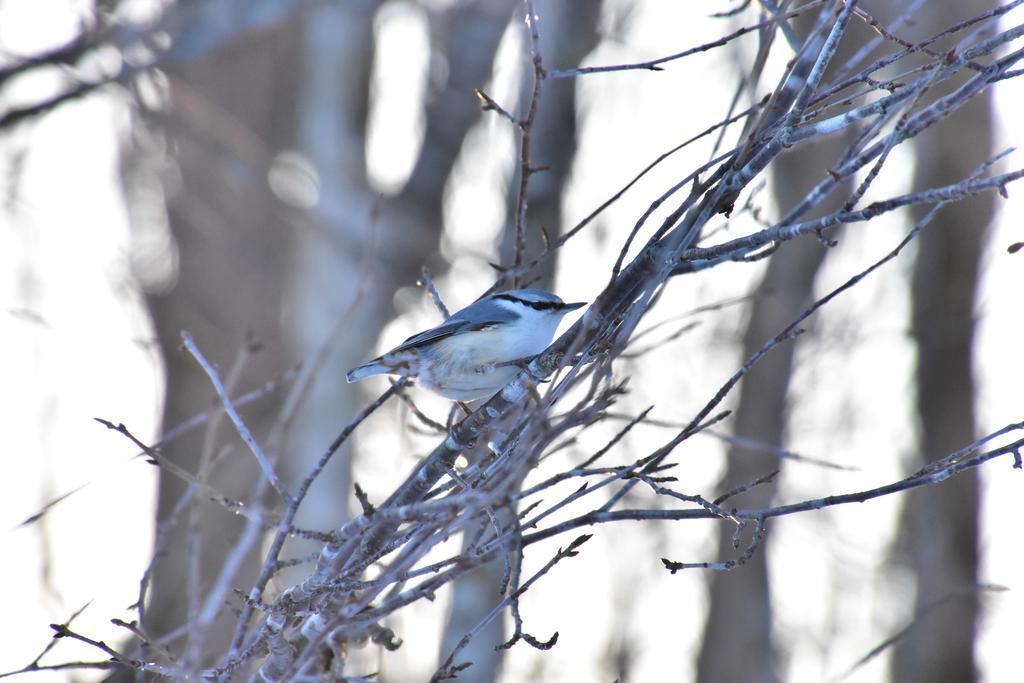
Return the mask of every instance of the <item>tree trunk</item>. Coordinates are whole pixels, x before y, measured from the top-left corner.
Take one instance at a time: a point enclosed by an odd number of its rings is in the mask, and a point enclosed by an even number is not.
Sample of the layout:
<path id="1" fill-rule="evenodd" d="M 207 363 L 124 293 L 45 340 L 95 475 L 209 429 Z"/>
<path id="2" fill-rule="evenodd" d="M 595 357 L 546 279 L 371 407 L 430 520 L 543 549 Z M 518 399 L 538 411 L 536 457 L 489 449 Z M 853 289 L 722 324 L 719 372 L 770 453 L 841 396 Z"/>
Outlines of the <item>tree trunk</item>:
<path id="1" fill-rule="evenodd" d="M 710 606 L 698 662 L 697 681 L 734 681 L 738 683 L 776 683 L 779 679 L 772 633 L 772 612 L 766 550 L 762 545 L 744 565 L 732 572 L 715 572 L 710 579 Z M 827 249 L 813 238 L 803 238 L 786 245 L 771 257 L 766 274 L 757 288 L 759 296 L 753 301 L 743 345 L 744 358 L 749 357 L 810 304 L 814 279 Z M 788 389 L 796 343 L 790 342 L 780 345 L 756 364 L 743 380 L 734 425 L 734 435 L 754 439 L 771 447 L 784 447 Z M 755 480 L 780 465 L 776 457 L 735 445 L 729 450 L 725 489 Z M 769 507 L 775 491 L 774 485 L 760 485 L 729 504 L 755 508 Z M 792 154 L 778 160 L 778 167 L 792 172 L 780 174 L 791 178 L 814 167 L 817 154 Z M 718 557 L 734 556 L 732 525 L 720 524 Z M 782 206 L 792 206 L 781 200 L 789 193 L 777 181 L 774 188 Z"/>
<path id="2" fill-rule="evenodd" d="M 295 407 L 294 420 L 283 435 L 287 456 L 281 460 L 290 482 L 301 482 L 340 429 L 360 410 L 358 388 L 345 384 L 345 372 L 365 359 L 390 311 L 393 276 L 380 262 L 373 235 L 385 227 L 373 218 L 380 201 L 366 181 L 366 129 L 374 48 L 374 16 L 379 4 L 376 0 L 328 4 L 306 14 L 302 47 L 304 58 L 300 81 L 299 147 L 315 169 L 319 180 L 317 203 L 307 212 L 295 212 L 296 229 L 289 232 L 293 257 L 287 268 L 284 298 L 284 336 L 290 363 L 301 363 L 299 403 Z M 297 526 L 322 530 L 337 527 L 348 517 L 352 491 L 350 480 L 351 440 L 336 453 L 310 490 L 296 517 Z M 321 543 L 295 540 L 288 544 L 289 557 L 315 551 Z M 303 576 L 307 568 L 300 566 L 283 574 L 284 584 Z"/>
<path id="3" fill-rule="evenodd" d="M 912 331 L 917 350 L 917 408 L 921 448 L 913 469 L 957 450 L 976 439 L 972 361 L 975 301 L 986 231 L 994 212 L 994 197 L 985 193 L 943 208 L 919 237 L 912 284 Z M 971 471 L 936 486 L 913 491 L 906 497 L 898 556 L 909 564 L 916 578 L 915 613 L 922 618 L 894 648 L 891 671 L 894 681 L 938 683 L 975 680 L 974 642 L 979 609 L 978 580 L 978 540 L 979 490 L 977 472 Z M 987 92 L 951 117 L 959 135 L 928 130 L 915 140 L 915 188 L 953 182 L 971 173 L 991 155 L 993 121 L 990 98 Z M 991 2 L 975 2 L 936 5 L 944 11 L 928 13 L 920 33 L 931 32 L 993 6 Z M 929 608 L 945 598 L 951 598 L 932 613 Z"/>
<path id="4" fill-rule="evenodd" d="M 179 270 L 176 284 L 169 291 L 148 297 L 166 365 L 167 387 L 163 425 L 165 430 L 217 404 L 209 380 L 181 347 L 180 331 L 190 331 L 203 352 L 225 375 L 243 348 L 258 340 L 262 350 L 250 354 L 238 392 L 276 375 L 283 368 L 279 318 L 288 231 L 281 225 L 279 206 L 265 183 L 274 151 L 294 145 L 296 116 L 295 77 L 299 59 L 297 25 L 283 24 L 263 33 L 248 34 L 224 49 L 170 72 L 170 123 L 182 185 L 168 195 L 167 208 L 178 255 Z M 198 507 L 190 535 L 187 510 L 164 532 L 164 544 L 155 562 L 150 599 L 143 626 L 151 636 L 168 633 L 188 622 L 190 557 L 198 556 L 198 592 L 205 594 L 234 545 L 244 520 L 198 494 L 194 503 Z M 246 499 L 258 474 L 256 462 L 223 420 L 220 429 L 198 430 L 161 449 L 165 456 L 193 473 L 209 466 L 208 481 L 216 491 L 235 499 Z M 188 488 L 185 483 L 161 471 L 157 521 L 166 522 Z M 264 438 L 277 411 L 265 400 L 244 409 L 244 417 L 258 439 Z M 231 633 L 215 628 L 202 650 L 222 655 Z M 254 580 L 259 557 L 249 556 L 235 586 Z"/>
<path id="5" fill-rule="evenodd" d="M 738 683 L 776 683 L 780 680 L 779 663 L 772 631 L 772 601 L 766 549 L 761 546 L 743 566 L 731 572 L 716 572 L 711 575 L 709 610 L 697 663 L 697 681 L 728 681 Z M 747 359 L 794 320 L 812 301 L 814 280 L 828 250 L 815 238 L 805 237 L 784 245 L 771 257 L 763 278 L 754 290 L 757 296 L 749 305 L 749 318 L 743 341 L 742 360 Z M 758 362 L 744 378 L 740 386 L 733 431 L 736 436 L 755 440 L 771 448 L 784 448 L 788 414 L 787 398 L 797 344 L 802 342 L 794 340 L 780 344 Z M 772 190 L 781 216 L 798 204 L 834 163 L 849 141 L 845 138 L 796 150 L 780 156 L 773 165 Z M 781 466 L 778 457 L 734 444 L 729 450 L 724 485 L 725 490 L 752 481 Z M 770 507 L 776 490 L 775 484 L 763 484 L 731 501 L 730 505 L 757 508 Z M 833 71 L 843 66 L 861 43 L 857 31 L 851 29 L 845 36 L 829 69 Z M 734 557 L 733 527 L 721 523 L 717 557 Z M 836 209 L 849 190 L 848 184 L 837 188 L 831 198 L 813 212 L 817 216 Z M 810 16 L 793 22 L 802 36 L 811 29 Z M 741 540 L 741 549 L 750 541 L 749 534 Z"/>
<path id="6" fill-rule="evenodd" d="M 526 259 L 543 250 L 542 229 L 554 240 L 560 234 L 563 190 L 568 180 L 576 149 L 576 127 L 577 115 L 574 79 L 543 81 L 540 104 L 531 132 L 531 167 L 545 169 L 531 176 L 527 194 L 526 235 Z M 567 68 L 578 64 L 597 45 L 597 26 L 602 3 L 594 0 L 560 0 L 556 2 L 538 2 L 535 8 L 544 21 L 540 49 L 545 68 Z M 505 569 L 500 559 L 483 566 L 454 582 L 451 610 L 441 646 L 442 662 L 463 636 L 478 624 L 503 597 L 499 592 Z M 458 675 L 468 683 L 488 683 L 496 680 L 504 650 L 494 649 L 505 640 L 504 622 L 498 617 L 460 655 L 461 661 L 472 661 L 473 665 Z M 509 186 L 510 207 L 499 251 L 501 264 L 510 265 L 514 262 L 516 206 L 520 175 L 517 169 Z M 525 117 L 533 90 L 533 65 L 529 47 L 529 35 L 524 35 L 525 52 L 518 114 Z M 530 286 L 548 288 L 552 286 L 556 260 L 551 257 L 539 271 L 540 280 L 530 282 Z M 511 510 L 499 515 L 499 524 L 506 529 L 511 522 Z M 474 529 L 464 532 L 464 539 L 474 538 Z M 519 169 L 520 160 L 517 154 L 515 165 Z M 489 519 L 480 523 L 490 526 Z"/>
<path id="7" fill-rule="evenodd" d="M 391 300 L 396 289 L 416 281 L 424 264 L 439 274 L 448 268 L 439 255 L 444 191 L 466 135 L 482 114 L 473 90 L 489 81 L 498 44 L 516 5 L 510 0 L 465 3 L 430 16 L 432 61 L 445 64 L 446 79 L 427 92 L 425 139 L 408 181 L 397 195 L 382 199 L 367 183 L 364 152 L 372 55 L 373 13 L 368 3 L 323 8 L 310 16 L 307 32 L 307 74 L 303 113 L 303 142 L 321 176 L 321 194 L 309 232 L 296 234 L 296 262 L 290 272 L 289 305 L 296 324 L 288 325 L 290 348 L 296 359 L 314 359 L 326 343 L 327 352 L 313 371 L 312 385 L 288 441 L 294 477 L 302 477 L 340 427 L 362 404 L 356 387 L 344 384 L 345 371 L 372 355 L 381 328 L 395 315 Z M 350 450 L 336 455 L 331 467 L 311 490 L 297 523 L 315 528 L 336 528 L 349 513 L 347 506 L 351 499 Z M 490 648 L 488 658 L 479 658 L 473 671 L 494 680 L 501 657 Z M 497 643 L 503 638 L 500 620 L 490 636 Z"/>

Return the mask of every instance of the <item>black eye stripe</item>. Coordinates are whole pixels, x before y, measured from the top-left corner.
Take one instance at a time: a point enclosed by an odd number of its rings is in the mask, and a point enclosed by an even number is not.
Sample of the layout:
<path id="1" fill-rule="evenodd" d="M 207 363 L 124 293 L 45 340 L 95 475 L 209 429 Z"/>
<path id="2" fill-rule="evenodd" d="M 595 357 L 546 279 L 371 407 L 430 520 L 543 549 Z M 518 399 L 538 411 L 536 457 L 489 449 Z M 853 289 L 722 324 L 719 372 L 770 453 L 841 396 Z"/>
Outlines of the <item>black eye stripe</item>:
<path id="1" fill-rule="evenodd" d="M 548 301 L 530 301 L 513 296 L 509 294 L 497 294 L 493 298 L 524 304 L 538 311 L 551 310 L 555 310 L 563 308 L 564 304 L 558 302 Z"/>

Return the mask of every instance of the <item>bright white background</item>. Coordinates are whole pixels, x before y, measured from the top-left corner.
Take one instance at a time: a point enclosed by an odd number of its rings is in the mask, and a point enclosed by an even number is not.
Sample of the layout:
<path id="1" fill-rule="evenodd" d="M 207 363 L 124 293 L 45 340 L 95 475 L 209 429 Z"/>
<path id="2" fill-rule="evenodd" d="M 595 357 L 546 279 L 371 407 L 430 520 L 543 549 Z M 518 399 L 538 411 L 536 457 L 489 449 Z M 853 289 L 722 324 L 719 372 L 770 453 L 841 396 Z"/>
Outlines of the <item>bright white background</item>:
<path id="1" fill-rule="evenodd" d="M 116 149 L 131 124 L 120 93 L 106 92 L 63 107 L 24 132 L 0 138 L 4 204 L 0 209 L 0 435 L 4 471 L 0 479 L 0 584 L 5 590 L 0 627 L 0 672 L 24 666 L 47 644 L 51 624 L 92 603 L 76 623 L 79 631 L 117 641 L 110 617 L 128 618 L 151 547 L 156 471 L 138 459 L 127 441 L 92 421 L 95 416 L 126 423 L 142 440 L 156 440 L 163 385 L 162 368 L 129 254 L 135 245 L 120 194 Z M 870 487 L 901 477 L 914 442 L 906 280 L 909 252 L 823 311 L 815 329 L 825 342 L 795 380 L 792 450 L 861 468 L 852 474 L 789 465 L 779 495 L 787 501 Z M 561 566 L 531 590 L 523 608 L 529 630 L 544 638 L 559 629 L 559 645 L 543 656 L 519 647 L 508 658 L 503 681 L 528 681 L 540 655 L 552 680 L 599 680 L 611 627 L 644 632 L 637 647 L 637 681 L 692 678 L 688 663 L 698 643 L 704 608 L 701 574 L 667 575 L 656 560 L 661 555 L 687 561 L 714 560 L 711 525 L 659 527 L 660 536 L 641 536 L 632 525 L 601 529 L 586 549 L 586 571 Z M 791 656 L 788 681 L 819 681 L 837 675 L 906 621 L 910 584 L 883 561 L 900 500 L 888 499 L 779 521 L 766 548 L 772 562 L 779 637 Z M 580 82 L 583 140 L 564 210 L 568 222 L 577 221 L 668 146 L 719 119 L 730 93 L 708 91 L 698 102 L 653 74 L 629 72 Z M 1024 240 L 1021 189 L 1012 185 L 991 232 L 978 308 L 977 376 L 981 434 L 1022 418 L 1020 358 L 1024 254 L 1007 255 L 1008 244 Z M 986 599 L 979 649 L 984 681 L 1014 681 L 1021 671 L 1016 644 L 1024 626 L 1024 564 L 1015 523 L 1024 479 L 1005 459 L 983 469 L 982 580 L 1012 589 Z M 489 249 L 500 226 L 504 171 L 513 153 L 513 136 L 497 117 L 489 117 L 472 135 L 448 203 L 447 246 L 456 264 L 439 284 L 451 307 L 462 306 L 489 283 L 488 268 L 478 254 Z M 735 367 L 742 316 L 728 309 L 664 351 L 642 361 L 638 372 L 658 365 L 662 383 L 637 388 L 627 407 L 666 406 L 655 418 L 686 421 Z M 369 163 L 382 187 L 400 185 L 416 146 L 415 122 L 403 121 L 401 101 L 417 89 L 400 78 L 426 49 L 421 16 L 401 6 L 382 17 L 378 84 L 392 83 L 380 93 L 374 126 Z M 672 52 L 727 32 L 721 21 L 695 21 L 684 5 L 645 1 L 618 41 L 601 44 L 589 63 L 632 61 Z M 614 242 L 653 196 L 639 191 L 613 207 L 597 229 L 581 235 L 558 275 L 558 291 L 566 300 L 587 300 L 599 291 L 610 255 L 595 236 L 604 233 Z M 23 54 L 68 39 L 79 3 L 22 1 L 0 3 L 0 46 Z M 906 229 L 900 215 L 849 229 L 837 258 L 830 258 L 819 280 L 822 294 L 891 249 Z M 745 293 L 759 274 L 756 266 L 738 266 L 671 285 L 675 311 Z M 715 483 L 722 466 L 723 445 L 707 437 L 680 455 L 680 475 L 692 492 Z M 368 443 L 372 450 L 397 455 L 359 464 L 360 480 L 384 492 L 411 463 L 402 442 Z M 1019 142 L 1024 85 L 1017 78 L 996 87 L 1001 146 Z M 672 74 L 708 84 L 731 83 L 733 68 L 717 51 L 672 65 Z M 381 347 L 437 320 L 426 305 L 385 329 Z M 509 96 L 517 36 L 511 31 L 504 42 L 492 94 Z M 408 676 L 418 676 L 436 654 L 436 641 L 407 637 Z M 874 190 L 876 197 L 905 191 L 907 160 L 896 154 Z M 707 149 L 664 166 L 647 187 L 660 188 Z M 47 501 L 83 486 L 36 525 L 17 526 Z M 625 444 L 640 453 L 669 432 L 640 429 Z M 884 656 L 849 680 L 873 681 L 885 678 Z M 95 653 L 64 642 L 57 651 L 62 658 L 93 658 Z M 411 614 L 440 615 L 446 606 L 443 597 Z M 42 80 L 19 84 L 26 96 L 53 86 Z M 34 680 L 71 680 L 62 674 L 34 674 Z M 829 610 L 806 610 L 808 601 L 826 604 Z M 1006 17 L 1006 26 L 1021 21 L 1017 10 Z M 629 563 L 624 565 L 622 548 L 632 543 Z M 836 391 L 820 392 L 822 382 L 835 383 Z M 18 174 L 10 164 L 23 153 Z"/>

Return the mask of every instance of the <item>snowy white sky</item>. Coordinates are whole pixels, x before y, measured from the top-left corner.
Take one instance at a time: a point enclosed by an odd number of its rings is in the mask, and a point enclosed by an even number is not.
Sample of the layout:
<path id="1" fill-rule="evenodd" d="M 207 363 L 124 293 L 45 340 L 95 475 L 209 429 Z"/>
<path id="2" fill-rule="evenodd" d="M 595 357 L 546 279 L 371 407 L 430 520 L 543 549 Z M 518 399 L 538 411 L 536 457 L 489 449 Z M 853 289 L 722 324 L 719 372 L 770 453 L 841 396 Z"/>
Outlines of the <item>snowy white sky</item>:
<path id="1" fill-rule="evenodd" d="M 143 302 L 128 259 L 134 240 L 119 191 L 116 145 L 130 123 L 120 96 L 109 93 L 69 105 L 44 118 L 30 133 L 0 139 L 0 165 L 9 184 L 13 153 L 26 152 L 17 199 L 3 206 L 0 233 L 0 409 L 7 472 L 0 480 L 0 582 L 9 589 L 0 623 L 0 672 L 25 665 L 50 640 L 47 626 L 92 601 L 77 623 L 84 632 L 115 640 L 111 616 L 126 618 L 151 548 L 156 471 L 136 458 L 128 442 L 92 421 L 94 416 L 125 422 L 145 441 L 156 438 L 164 379 Z M 873 311 L 855 349 L 827 348 L 796 386 L 829 380 L 845 390 L 795 397 L 793 450 L 861 466 L 854 474 L 791 466 L 780 494 L 788 500 L 872 487 L 899 477 L 913 440 L 909 402 L 878 403 L 875 396 L 911 396 L 912 351 L 906 336 L 908 303 L 904 285 L 909 258 L 902 258 L 850 292 L 839 310 L 825 309 L 817 326 L 821 337 L 840 339 L 857 311 Z M 597 625 L 647 622 L 637 656 L 637 681 L 689 677 L 689 654 L 697 645 L 705 601 L 700 574 L 670 576 L 659 567 L 625 567 L 617 561 L 623 542 L 647 543 L 646 558 L 669 547 L 671 557 L 709 559 L 711 526 L 661 529 L 662 538 L 640 539 L 632 528 L 605 528 L 587 548 L 588 583 L 572 568 L 554 572 L 529 593 L 523 607 L 534 633 L 561 632 L 558 647 L 542 656 L 551 679 L 597 680 L 606 642 Z M 878 580 L 899 500 L 892 499 L 779 521 L 768 548 L 775 580 L 779 636 L 792 653 L 788 681 L 818 681 L 837 674 L 901 624 L 901 611 L 884 608 L 908 593 L 899 576 Z M 711 88 L 696 102 L 684 88 L 666 88 L 660 74 L 610 74 L 580 83 L 584 138 L 563 212 L 574 223 L 664 150 L 667 130 L 680 131 L 680 139 L 720 118 L 730 93 Z M 983 433 L 1021 419 L 1020 293 L 1024 291 L 1024 259 L 1006 254 L 1008 244 L 1024 240 L 1020 191 L 1011 188 L 993 227 L 979 302 L 978 401 Z M 489 283 L 489 269 L 475 253 L 488 249 L 501 224 L 503 174 L 513 153 L 512 137 L 498 117 L 489 117 L 472 133 L 448 201 L 448 248 L 457 257 L 451 273 L 438 284 L 454 306 L 463 305 Z M 1019 670 L 1014 643 L 1024 625 L 1024 563 L 1011 519 L 1020 508 L 1021 475 L 1002 461 L 984 469 L 983 579 L 1013 589 L 988 601 L 979 648 L 985 681 L 1010 681 Z M 737 359 L 732 341 L 744 322 L 736 315 L 717 319 L 681 341 L 690 361 L 669 364 L 656 353 L 644 363 L 664 363 L 663 383 L 642 387 L 632 402 L 676 407 L 660 419 L 683 421 L 731 373 Z M 721 23 L 702 18 L 682 3 L 642 2 L 621 41 L 603 43 L 588 60 L 593 64 L 627 61 L 673 52 L 724 32 Z M 22 53 L 69 37 L 81 3 L 20 1 L 0 4 L 0 46 Z M 401 181 L 415 148 L 414 108 L 400 106 L 416 83 L 399 84 L 383 94 L 374 126 L 411 131 L 411 137 L 375 136 L 369 148 L 371 169 L 385 188 Z M 822 293 L 891 249 L 902 233 L 901 215 L 849 230 L 838 258 L 830 259 L 819 280 Z M 396 10 L 383 18 L 379 82 L 396 80 L 427 46 L 418 14 Z M 558 277 L 558 292 L 567 300 L 589 300 L 603 285 L 609 255 L 591 231 L 582 235 Z M 673 303 L 680 309 L 744 294 L 760 271 L 745 265 L 672 285 Z M 722 468 L 722 445 L 709 438 L 681 458 L 681 470 L 693 491 L 714 484 Z M 1000 146 L 1020 144 L 1019 112 L 1024 111 L 1024 83 L 1018 78 L 996 87 Z M 730 83 L 733 67 L 714 52 L 672 65 L 671 77 L 682 82 Z M 653 190 L 632 193 L 610 210 L 602 226 L 630 225 L 649 202 Z M 385 491 L 407 459 L 361 462 L 360 480 Z M 510 95 L 516 37 L 508 34 L 490 93 Z M 384 329 L 382 346 L 434 322 L 429 307 Z M 524 648 L 511 652 L 502 681 L 528 681 L 537 654 Z M 653 173 L 648 188 L 662 188 L 708 150 L 702 147 Z M 410 637 L 405 645 L 411 676 L 436 655 L 436 643 Z M 47 500 L 85 486 L 34 527 L 17 526 Z M 808 596 L 826 596 L 846 618 L 837 624 L 825 613 L 803 608 Z M 885 172 L 874 190 L 880 197 L 905 190 L 906 177 Z M 639 451 L 665 436 L 656 430 L 640 431 L 627 444 Z M 884 657 L 848 680 L 873 681 L 885 677 Z M 690 605 L 691 620 L 679 625 L 668 606 Z M 44 81 L 18 85 L 26 96 L 50 86 Z M 440 614 L 444 597 L 411 613 Z M 70 680 L 63 674 L 44 673 L 32 680 Z M 621 589 L 640 581 L 646 589 L 634 595 Z M 75 644 L 62 643 L 63 657 L 76 657 Z M 593 600 L 593 590 L 607 590 L 608 601 Z M 1004 20 L 1009 26 L 1022 18 L 1017 10 Z M 896 156 L 889 168 L 907 167 Z"/>

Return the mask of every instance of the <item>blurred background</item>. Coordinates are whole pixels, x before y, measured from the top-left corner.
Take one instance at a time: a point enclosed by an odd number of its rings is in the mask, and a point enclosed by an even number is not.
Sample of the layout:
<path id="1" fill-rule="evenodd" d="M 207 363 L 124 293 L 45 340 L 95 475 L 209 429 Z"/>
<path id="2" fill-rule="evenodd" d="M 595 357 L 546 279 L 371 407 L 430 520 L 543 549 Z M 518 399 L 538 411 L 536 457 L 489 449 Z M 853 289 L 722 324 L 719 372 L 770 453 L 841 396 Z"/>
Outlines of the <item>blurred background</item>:
<path id="1" fill-rule="evenodd" d="M 208 380 L 179 343 L 186 329 L 244 402 L 243 415 L 290 481 L 299 481 L 344 423 L 387 386 L 383 379 L 347 386 L 344 371 L 441 319 L 419 282 L 427 266 L 449 309 L 464 307 L 494 282 L 494 264 L 510 264 L 519 161 L 518 132 L 506 119 L 481 109 L 476 87 L 515 113 L 524 113 L 532 82 L 522 3 L 505 0 L 196 0 L 3 0 L 0 4 L 0 160 L 4 188 L 0 232 L 0 416 L 5 472 L 0 479 L 0 575 L 8 593 L 0 626 L 0 672 L 24 667 L 48 644 L 50 629 L 84 606 L 75 629 L 114 644 L 128 639 L 109 619 L 131 620 L 158 527 L 178 503 L 186 486 L 140 459 L 132 443 L 92 419 L 118 422 L 192 472 L 202 467 L 216 491 L 244 499 L 259 471 L 220 418 Z M 506 623 L 488 631 L 461 681 L 825 681 L 1010 681 L 1020 676 L 1014 642 L 1024 626 L 1024 557 L 1015 539 L 1023 476 L 1001 461 L 918 492 L 776 520 L 762 550 L 737 571 L 667 574 L 658 558 L 695 562 L 734 558 L 730 530 L 713 522 L 601 526 L 582 556 L 546 576 L 522 599 L 527 628 L 540 637 L 561 634 L 553 650 L 492 650 L 509 635 Z M 727 404 L 737 412 L 723 427 L 689 442 L 675 473 L 689 492 L 712 496 L 783 465 L 779 480 L 750 494 L 745 506 L 796 501 L 887 484 L 1023 416 L 1020 352 L 1024 256 L 1006 250 L 1023 239 L 1024 209 L 1012 186 L 1008 201 L 987 194 L 946 208 L 908 251 L 818 314 L 798 343 L 781 346 L 749 375 Z M 682 319 L 686 333 L 658 336 L 654 351 L 621 364 L 631 390 L 618 406 L 623 415 L 656 408 L 619 446 L 636 458 L 687 422 L 744 360 L 808 305 L 892 249 L 918 215 L 908 209 L 844 229 L 834 250 L 811 238 L 794 241 L 765 261 L 723 267 L 673 281 L 648 323 Z M 528 214 L 530 255 L 585 218 L 661 154 L 722 119 L 757 48 L 753 35 L 665 66 L 664 72 L 631 71 L 545 81 L 535 124 Z M 757 5 L 649 0 L 536 0 L 544 66 L 554 68 L 643 61 L 707 42 L 758 20 Z M 895 149 L 867 201 L 957 181 L 999 151 L 1020 142 L 1024 87 L 1010 78 L 918 140 Z M 375 415 L 317 482 L 296 523 L 327 531 L 353 514 L 352 480 L 381 501 L 435 442 L 397 401 Z M 661 163 L 546 262 L 537 282 L 571 301 L 590 301 L 602 289 L 628 230 L 659 194 L 712 155 L 714 134 Z M 363 655 L 385 682 L 425 680 L 456 641 L 493 607 L 502 566 L 485 568 L 388 624 L 406 642 L 396 653 Z M 843 147 L 839 141 L 786 154 L 749 198 L 754 207 L 721 227 L 731 237 L 753 232 L 786 212 L 818 181 Z M 183 528 L 165 532 L 147 601 L 149 625 L 167 634 L 185 619 L 182 585 L 189 555 Z M 203 503 L 194 520 L 204 538 L 199 572 L 216 571 L 242 525 L 219 505 Z M 901 35 L 918 39 L 995 6 L 980 0 L 927 2 Z M 621 421 L 552 456 L 551 467 L 577 462 L 604 443 Z M 44 662 L 95 658 L 85 645 L 61 642 Z M 765 87 L 774 85 L 792 54 L 784 45 L 769 57 Z M 851 673 L 860 657 L 913 622 L 903 639 Z M 873 34 L 861 22 L 840 51 L 840 64 Z M 416 405 L 443 423 L 446 403 L 417 391 Z M 33 680 L 97 680 L 103 672 L 46 672 Z M 556 538 L 526 562 L 544 563 L 560 542 Z M 1002 16 L 1003 29 L 1023 21 L 1024 10 Z M 256 576 L 254 556 L 238 585 Z"/>

